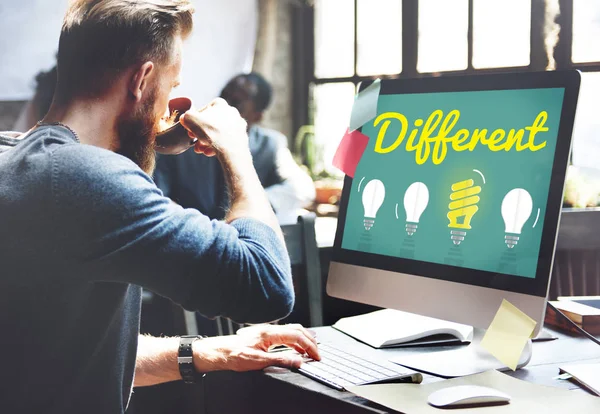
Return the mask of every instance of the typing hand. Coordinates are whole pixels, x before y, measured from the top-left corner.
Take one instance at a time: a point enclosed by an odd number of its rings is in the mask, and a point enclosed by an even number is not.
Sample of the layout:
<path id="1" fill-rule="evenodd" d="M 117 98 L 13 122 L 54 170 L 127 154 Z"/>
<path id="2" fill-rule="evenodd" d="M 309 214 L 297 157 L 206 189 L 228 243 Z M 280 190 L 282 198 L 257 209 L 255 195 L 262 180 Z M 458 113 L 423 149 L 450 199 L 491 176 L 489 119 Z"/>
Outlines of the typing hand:
<path id="1" fill-rule="evenodd" d="M 243 371 L 260 370 L 272 365 L 294 368 L 299 368 L 303 360 L 301 355 L 307 354 L 310 358 L 318 360 L 320 359 L 315 338 L 302 325 L 259 325 L 241 329 L 236 335 L 213 337 L 194 342 L 195 366 L 197 371 L 206 372 L 222 370 Z M 269 349 L 279 345 L 285 345 L 297 351 L 300 355 L 289 352 L 282 352 L 270 353 Z"/>
<path id="2" fill-rule="evenodd" d="M 203 154 L 207 156 L 211 156 L 238 151 L 242 151 L 249 152 L 249 148 L 247 132 L 247 123 L 240 115 L 237 109 L 228 105 L 225 100 L 218 98 L 200 110 L 191 110 L 182 115 L 179 122 L 188 130 L 190 137 L 198 139 L 194 149 L 196 153 Z"/>

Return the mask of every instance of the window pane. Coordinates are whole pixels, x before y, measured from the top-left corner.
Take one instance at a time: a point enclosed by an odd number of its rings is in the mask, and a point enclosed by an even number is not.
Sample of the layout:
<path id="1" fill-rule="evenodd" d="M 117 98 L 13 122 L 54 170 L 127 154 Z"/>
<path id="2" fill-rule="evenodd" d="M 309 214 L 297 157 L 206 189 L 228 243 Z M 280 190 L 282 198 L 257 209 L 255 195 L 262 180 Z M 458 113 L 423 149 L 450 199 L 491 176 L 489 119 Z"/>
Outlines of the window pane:
<path id="1" fill-rule="evenodd" d="M 596 62 L 600 61 L 600 4 L 598 0 L 574 0 L 573 7 L 573 29 L 572 62 Z"/>
<path id="2" fill-rule="evenodd" d="M 315 0 L 315 76 L 319 78 L 354 76 L 354 0 Z"/>
<path id="3" fill-rule="evenodd" d="M 468 56 L 468 0 L 420 0 L 418 24 L 419 30 L 417 71 L 422 72 L 432 72 L 467 69 Z"/>
<path id="4" fill-rule="evenodd" d="M 312 92 L 314 113 L 315 139 L 317 146 L 322 149 L 322 157 L 323 163 L 322 167 L 316 169 L 324 169 L 342 176 L 332 165 L 333 156 L 348 126 L 356 89 L 354 83 L 337 83 L 333 84 L 313 85 Z"/>
<path id="5" fill-rule="evenodd" d="M 600 72 L 581 73 L 582 79 L 573 134 L 573 164 L 581 167 L 600 168 L 600 134 L 597 132 L 600 131 Z"/>
<path id="6" fill-rule="evenodd" d="M 526 66 L 530 64 L 531 8 L 531 0 L 473 0 L 473 67 L 480 68 Z"/>
<path id="7" fill-rule="evenodd" d="M 396 74 L 401 72 L 402 68 L 402 0 L 358 0 L 357 9 L 358 42 L 357 73 L 362 76 L 385 74 Z"/>

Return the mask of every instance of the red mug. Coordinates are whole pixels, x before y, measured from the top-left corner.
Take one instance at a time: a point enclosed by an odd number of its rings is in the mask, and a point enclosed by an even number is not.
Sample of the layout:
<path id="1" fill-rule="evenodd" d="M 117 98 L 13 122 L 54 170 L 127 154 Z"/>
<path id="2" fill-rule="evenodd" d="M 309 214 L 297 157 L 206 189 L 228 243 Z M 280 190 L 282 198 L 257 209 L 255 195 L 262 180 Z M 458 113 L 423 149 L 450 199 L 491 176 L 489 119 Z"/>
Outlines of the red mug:
<path id="1" fill-rule="evenodd" d="M 177 111 L 173 125 L 157 134 L 156 138 L 155 147 L 156 152 L 163 154 L 176 155 L 184 152 L 196 144 L 197 138 L 192 138 L 188 135 L 188 131 L 180 124 L 179 119 L 182 114 L 191 109 L 192 105 L 191 99 L 184 97 L 173 98 L 169 102 L 169 113 L 172 117 L 174 111 Z"/>

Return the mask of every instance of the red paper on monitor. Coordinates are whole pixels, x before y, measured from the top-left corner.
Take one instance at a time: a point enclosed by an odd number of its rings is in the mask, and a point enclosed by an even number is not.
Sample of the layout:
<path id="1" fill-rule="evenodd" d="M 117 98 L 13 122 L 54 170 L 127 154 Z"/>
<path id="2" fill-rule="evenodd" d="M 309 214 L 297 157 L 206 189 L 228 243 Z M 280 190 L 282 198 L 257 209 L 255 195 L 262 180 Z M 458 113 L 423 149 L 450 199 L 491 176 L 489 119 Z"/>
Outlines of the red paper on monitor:
<path id="1" fill-rule="evenodd" d="M 357 130 L 350 132 L 347 130 L 338 147 L 333 159 L 333 165 L 344 172 L 347 175 L 353 178 L 357 166 L 368 144 L 369 137 Z"/>

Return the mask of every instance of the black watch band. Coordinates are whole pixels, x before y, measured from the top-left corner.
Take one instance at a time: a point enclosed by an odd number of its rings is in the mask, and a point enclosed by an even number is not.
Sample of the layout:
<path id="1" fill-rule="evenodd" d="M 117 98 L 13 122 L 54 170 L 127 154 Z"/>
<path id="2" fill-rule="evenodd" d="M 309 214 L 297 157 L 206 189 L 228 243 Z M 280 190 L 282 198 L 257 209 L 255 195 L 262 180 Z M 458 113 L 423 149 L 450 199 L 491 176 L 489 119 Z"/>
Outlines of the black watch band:
<path id="1" fill-rule="evenodd" d="M 178 363 L 179 371 L 184 382 L 190 384 L 196 383 L 206 375 L 197 372 L 194 366 L 193 357 L 192 344 L 197 340 L 205 338 L 205 336 L 193 335 L 181 336 L 180 338 L 178 354 Z"/>

